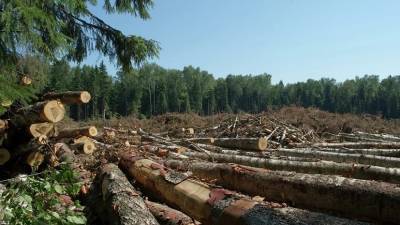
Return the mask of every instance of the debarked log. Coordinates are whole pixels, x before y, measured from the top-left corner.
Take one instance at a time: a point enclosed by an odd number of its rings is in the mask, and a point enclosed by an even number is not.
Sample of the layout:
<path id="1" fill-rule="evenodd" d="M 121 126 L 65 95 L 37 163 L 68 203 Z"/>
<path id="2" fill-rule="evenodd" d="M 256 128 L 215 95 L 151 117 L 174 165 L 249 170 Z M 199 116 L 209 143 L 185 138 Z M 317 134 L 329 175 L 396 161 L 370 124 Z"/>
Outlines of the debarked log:
<path id="1" fill-rule="evenodd" d="M 238 195 L 233 192 L 223 189 L 212 189 L 208 185 L 192 179 L 186 179 L 176 182 L 167 181 L 166 177 L 169 172 L 164 170 L 163 166 L 147 159 L 139 159 L 133 154 L 129 154 L 125 153 L 122 157 L 120 163 L 130 176 L 131 176 L 147 190 L 161 198 L 168 204 L 177 207 L 185 213 L 204 224 L 237 225 L 251 225 L 262 224 L 266 225 L 279 224 L 285 225 L 290 224 L 300 224 L 304 225 L 309 224 L 363 224 L 356 222 L 327 215 L 289 207 L 275 208 L 266 203 L 258 202 Z"/>
<path id="2" fill-rule="evenodd" d="M 392 223 L 398 223 L 400 216 L 397 212 L 400 211 L 400 190 L 396 184 L 347 178 L 333 175 L 307 174 L 282 171 L 273 171 L 257 168 L 238 165 L 201 162 L 184 162 L 176 160 L 169 160 L 164 163 L 169 167 L 186 171 L 189 170 L 197 177 L 208 180 L 214 180 L 225 188 L 236 190 L 252 195 L 262 196 L 272 201 L 287 202 L 291 205 L 297 207 L 328 212 L 332 212 L 336 215 L 375 222 Z"/>

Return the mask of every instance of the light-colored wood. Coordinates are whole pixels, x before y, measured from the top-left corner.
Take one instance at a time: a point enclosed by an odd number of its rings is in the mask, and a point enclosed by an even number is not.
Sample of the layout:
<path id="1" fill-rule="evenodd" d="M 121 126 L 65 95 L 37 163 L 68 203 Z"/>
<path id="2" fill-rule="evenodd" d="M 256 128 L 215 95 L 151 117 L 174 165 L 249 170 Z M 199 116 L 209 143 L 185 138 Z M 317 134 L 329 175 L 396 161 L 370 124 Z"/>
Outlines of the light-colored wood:
<path id="1" fill-rule="evenodd" d="M 5 163 L 9 161 L 11 156 L 10 157 L 10 153 L 7 149 L 3 148 L 0 148 L 0 165 L 4 165 Z"/>
<path id="2" fill-rule="evenodd" d="M 89 92 L 85 91 L 66 91 L 68 92 L 54 93 L 55 92 L 48 93 L 43 96 L 43 99 L 48 100 L 58 100 L 62 102 L 64 104 L 84 104 L 89 102 L 91 98 L 91 96 Z"/>
<path id="3" fill-rule="evenodd" d="M 58 131 L 57 138 L 74 138 L 82 136 L 93 137 L 97 136 L 98 133 L 96 127 L 94 126 L 87 126 L 89 127 L 85 127 L 75 128 L 65 129 Z"/>
<path id="4" fill-rule="evenodd" d="M 22 76 L 20 80 L 20 84 L 24 86 L 28 86 L 32 84 L 32 80 L 29 76 L 25 75 L 23 76 Z"/>
<path id="5" fill-rule="evenodd" d="M 80 152 L 81 153 L 87 154 L 91 154 L 96 150 L 95 143 L 94 145 L 93 141 L 87 139 L 83 142 L 82 142 L 71 144 L 71 148 Z"/>
<path id="6" fill-rule="evenodd" d="M 264 137 L 260 138 L 218 138 L 214 139 L 214 143 L 212 144 L 222 147 L 238 149 L 244 150 L 257 151 L 263 151 L 267 149 L 268 144 L 268 140 Z"/>
<path id="7" fill-rule="evenodd" d="M 45 135 L 43 136 L 51 137 L 55 135 L 56 131 L 56 129 L 53 123 L 49 123 L 45 122 L 46 123 L 39 123 L 31 124 L 29 127 L 29 132 L 32 136 L 32 137 L 36 138 Z"/>
<path id="8" fill-rule="evenodd" d="M 2 99 L 0 100 L 0 104 L 2 107 L 6 107 L 7 108 L 11 106 L 12 104 L 12 100 L 8 99 Z"/>
<path id="9" fill-rule="evenodd" d="M 43 163 L 44 159 L 44 155 L 41 153 L 36 151 L 32 151 L 34 152 L 29 153 L 26 160 L 26 163 L 33 168 L 37 168 L 38 167 Z"/>
<path id="10" fill-rule="evenodd" d="M 37 123 L 41 123 L 46 122 L 55 123 L 60 121 L 64 118 L 65 112 L 65 108 L 61 102 L 54 100 L 50 100 L 52 101 L 39 102 L 29 106 L 18 109 L 13 121 L 17 125 L 27 125 Z"/>

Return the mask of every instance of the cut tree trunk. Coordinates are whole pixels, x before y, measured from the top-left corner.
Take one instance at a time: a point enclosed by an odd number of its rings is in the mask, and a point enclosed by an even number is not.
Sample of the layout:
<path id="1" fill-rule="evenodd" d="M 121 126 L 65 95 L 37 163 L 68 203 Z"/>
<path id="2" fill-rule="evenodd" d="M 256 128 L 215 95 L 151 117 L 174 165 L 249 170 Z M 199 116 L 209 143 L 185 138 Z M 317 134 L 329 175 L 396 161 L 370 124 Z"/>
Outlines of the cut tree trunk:
<path id="1" fill-rule="evenodd" d="M 296 207 L 335 213 L 336 215 L 375 222 L 386 223 L 398 223 L 400 220 L 400 214 L 395 212 L 400 211 L 400 191 L 398 185 L 380 182 L 353 179 L 330 175 L 314 175 L 281 171 L 272 171 L 251 167 L 237 165 L 196 162 L 185 163 L 181 161 L 173 160 L 165 161 L 165 165 L 177 169 L 191 170 L 194 176 L 204 179 L 211 180 L 217 180 L 217 184 L 219 184 L 226 188 L 236 190 L 253 195 L 266 197 L 270 201 L 287 202 Z"/>
<path id="2" fill-rule="evenodd" d="M 25 76 L 22 76 L 20 80 L 20 84 L 24 86 L 28 86 L 32 84 L 32 80 L 29 76 L 23 75 Z"/>
<path id="3" fill-rule="evenodd" d="M 93 137 L 97 136 L 98 133 L 96 127 L 94 126 L 87 126 L 89 127 L 85 127 L 66 129 L 60 130 L 57 135 L 57 138 L 74 138 L 82 136 Z"/>
<path id="4" fill-rule="evenodd" d="M 317 148 L 329 147 L 330 148 L 350 148 L 359 149 L 366 148 L 387 149 L 400 149 L 400 142 L 341 142 L 339 143 L 316 143 L 309 145 L 311 144 L 299 143 L 291 143 L 290 145 L 293 147 L 309 147 L 309 146 Z"/>
<path id="5" fill-rule="evenodd" d="M 89 204 L 93 204 L 94 206 L 90 208 L 96 211 L 96 214 L 104 224 L 115 225 L 157 225 L 159 224 L 155 218 L 146 206 L 145 202 L 143 200 L 133 187 L 125 176 L 115 164 L 107 164 L 102 167 L 100 172 L 95 179 L 95 181 L 91 191 L 95 196 Z"/>
<path id="6" fill-rule="evenodd" d="M 355 163 L 385 167 L 400 167 L 400 158 L 371 155 L 356 154 L 333 153 L 329 152 L 308 150 L 298 149 L 277 149 L 274 153 L 279 155 L 290 156 L 298 157 L 313 158 L 330 161 L 338 162 Z"/>
<path id="7" fill-rule="evenodd" d="M 356 149 L 336 148 L 301 148 L 299 149 L 314 151 L 319 151 L 336 153 L 353 154 L 376 155 L 392 157 L 400 157 L 400 149 Z"/>
<path id="8" fill-rule="evenodd" d="M 7 128 L 7 121 L 5 120 L 1 120 L 0 118 L 0 136 L 4 134 Z"/>
<path id="9" fill-rule="evenodd" d="M 81 153 L 88 154 L 92 154 L 96 149 L 94 142 L 88 139 L 84 140 L 86 141 L 75 143 L 70 145 L 71 148 Z"/>
<path id="10" fill-rule="evenodd" d="M 30 124 L 47 122 L 54 123 L 61 121 L 64 117 L 65 113 L 65 109 L 62 103 L 58 101 L 53 100 L 51 101 L 39 102 L 34 104 L 17 110 L 17 113 L 11 118 L 14 123 L 18 126 L 28 125 Z"/>
<path id="11" fill-rule="evenodd" d="M 265 138 L 215 138 L 213 144 L 219 146 L 229 148 L 233 148 L 245 150 L 256 151 L 262 151 L 266 150 L 268 144 L 268 140 Z"/>
<path id="12" fill-rule="evenodd" d="M 187 141 L 196 143 L 207 144 L 213 144 L 214 142 L 214 138 L 190 138 L 188 139 L 184 139 Z"/>
<path id="13" fill-rule="evenodd" d="M 192 179 L 167 181 L 166 178 L 170 172 L 165 171 L 163 166 L 147 159 L 138 159 L 132 155 L 124 153 L 120 162 L 122 167 L 146 189 L 165 201 L 169 204 L 177 207 L 185 213 L 204 224 L 237 225 L 271 225 L 279 224 L 284 225 L 293 224 L 300 224 L 304 225 L 309 224 L 362 224 L 362 223 L 318 213 L 308 211 L 289 207 L 279 208 L 274 208 L 273 204 L 265 202 L 261 203 L 238 195 L 233 192 L 223 189 L 212 189 L 208 185 Z M 278 207 L 282 207 L 278 203 Z"/>
<path id="14" fill-rule="evenodd" d="M 26 163 L 32 168 L 38 168 L 44 161 L 45 157 L 43 153 L 37 151 L 33 151 L 29 153 L 26 158 Z"/>
<path id="15" fill-rule="evenodd" d="M 156 218 L 161 224 L 166 225 L 195 225 L 195 224 L 194 220 L 185 214 L 177 210 L 171 208 L 166 205 L 161 204 L 154 202 L 148 201 L 146 200 L 145 202 L 150 211 Z"/>
<path id="16" fill-rule="evenodd" d="M 9 161 L 11 156 L 10 157 L 10 153 L 7 149 L 3 148 L 0 147 L 0 165 L 3 165 Z"/>
<path id="17" fill-rule="evenodd" d="M 36 124 L 32 124 L 28 127 L 29 133 L 30 133 L 32 137 L 37 138 L 44 135 L 45 136 L 50 137 L 54 136 L 57 132 L 56 131 L 55 125 L 52 123 L 34 123 Z"/>
<path id="18" fill-rule="evenodd" d="M 329 174 L 338 175 L 360 179 L 371 180 L 380 180 L 400 184 L 400 168 L 390 168 L 358 164 L 339 163 L 326 161 L 310 162 L 306 162 L 285 160 L 261 158 L 252 157 L 235 155 L 231 155 L 212 153 L 208 154 L 195 152 L 185 152 L 183 154 L 189 157 L 224 163 L 235 163 L 243 165 L 264 168 L 272 170 L 278 170 L 293 171 L 302 173 L 323 174 Z"/>
<path id="19" fill-rule="evenodd" d="M 56 93 L 53 92 L 45 94 L 43 97 L 44 100 L 59 100 L 64 104 L 82 104 L 87 103 L 90 101 L 91 97 L 90 93 L 86 91 L 66 91 L 68 92 Z"/>

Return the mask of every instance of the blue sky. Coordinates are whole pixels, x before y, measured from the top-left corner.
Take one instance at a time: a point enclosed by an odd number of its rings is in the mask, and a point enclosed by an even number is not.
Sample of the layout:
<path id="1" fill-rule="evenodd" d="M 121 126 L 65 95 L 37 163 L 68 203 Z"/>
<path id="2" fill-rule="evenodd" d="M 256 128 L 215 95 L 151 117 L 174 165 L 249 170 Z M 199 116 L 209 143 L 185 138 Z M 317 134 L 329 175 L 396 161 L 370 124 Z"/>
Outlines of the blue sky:
<path id="1" fill-rule="evenodd" d="M 341 81 L 366 74 L 378 74 L 382 77 L 400 74 L 400 1 L 394 0 L 155 0 L 155 5 L 151 12 L 152 19 L 144 21 L 129 15 L 106 15 L 100 6 L 93 8 L 94 12 L 108 23 L 118 28 L 126 34 L 134 34 L 158 41 L 162 48 L 159 58 L 153 61 L 166 68 L 180 69 L 189 64 L 208 71 L 216 77 L 223 77 L 229 74 L 253 74 L 268 73 L 272 75 L 274 83 L 280 80 L 287 82 L 303 81 L 309 78 L 318 79 L 322 77 L 330 77 Z M 103 58 L 93 53 L 84 63 L 97 65 Z M 104 59 L 108 66 L 109 72 L 113 74 L 117 70 L 113 64 Z"/>

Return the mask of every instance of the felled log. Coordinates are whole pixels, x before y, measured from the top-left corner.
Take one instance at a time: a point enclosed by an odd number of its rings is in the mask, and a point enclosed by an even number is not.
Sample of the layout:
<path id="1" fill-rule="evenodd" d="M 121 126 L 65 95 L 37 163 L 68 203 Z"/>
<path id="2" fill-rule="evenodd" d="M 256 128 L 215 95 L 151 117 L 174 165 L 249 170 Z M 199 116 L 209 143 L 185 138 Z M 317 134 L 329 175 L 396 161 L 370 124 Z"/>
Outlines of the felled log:
<path id="1" fill-rule="evenodd" d="M 11 156 L 10 157 L 10 153 L 7 149 L 3 148 L 0 148 L 0 165 L 4 165 L 5 163 L 9 161 Z"/>
<path id="2" fill-rule="evenodd" d="M 89 203 L 94 205 L 91 209 L 95 210 L 97 215 L 104 224 L 115 225 L 140 225 L 144 224 L 149 225 L 157 225 L 159 224 L 155 218 L 146 206 L 145 202 L 143 200 L 133 187 L 125 176 L 115 164 L 107 164 L 102 167 L 100 172 L 95 179 L 95 183 L 91 191 L 98 196 Z"/>
<path id="3" fill-rule="evenodd" d="M 295 147 L 307 147 L 322 148 L 326 147 L 333 148 L 350 148 L 359 149 L 366 148 L 387 149 L 400 149 L 400 142 L 342 142 L 338 143 L 316 143 L 309 145 L 311 144 L 299 143 L 291 143 L 290 146 Z"/>
<path id="4" fill-rule="evenodd" d="M 304 150 L 316 151 L 320 151 L 336 153 L 353 154 L 376 155 L 392 157 L 400 157 L 400 149 L 356 149 L 336 148 L 300 148 Z"/>
<path id="5" fill-rule="evenodd" d="M 57 93 L 53 92 L 47 93 L 41 97 L 45 100 L 59 100 L 64 104 L 82 104 L 87 103 L 90 101 L 91 97 L 90 93 L 86 91 L 69 91 L 65 92 Z"/>
<path id="6" fill-rule="evenodd" d="M 85 140 L 80 142 L 79 142 L 71 144 L 70 147 L 75 150 L 81 153 L 87 154 L 91 154 L 96 150 L 96 146 L 95 146 L 94 142 L 88 139 Z"/>
<path id="7" fill-rule="evenodd" d="M 121 166 L 139 183 L 145 188 L 169 204 L 177 207 L 185 213 L 204 224 L 258 225 L 259 224 L 267 225 L 280 224 L 284 225 L 291 224 L 344 224 L 360 224 L 360 223 L 327 215 L 289 207 L 277 206 L 282 208 L 274 208 L 272 204 L 258 202 L 238 195 L 233 192 L 223 189 L 212 189 L 208 185 L 192 179 L 173 179 L 171 182 L 169 171 L 164 170 L 163 166 L 147 159 L 139 159 L 133 155 L 125 154 L 120 161 Z"/>
<path id="8" fill-rule="evenodd" d="M 359 219 L 381 223 L 398 223 L 400 220 L 400 214 L 395 212 L 400 211 L 400 190 L 397 185 L 382 182 L 359 180 L 330 175 L 306 174 L 282 171 L 272 171 L 251 167 L 228 164 L 221 164 L 202 162 L 195 162 L 185 163 L 181 161 L 173 160 L 165 161 L 165 165 L 177 169 L 190 170 L 197 177 L 209 180 L 214 180 L 225 188 L 237 190 L 251 195 L 262 196 L 272 201 L 287 202 L 293 206 L 303 208 L 314 210 L 321 210 L 345 217 Z"/>
<path id="9" fill-rule="evenodd" d="M 20 84 L 24 86 L 28 86 L 31 85 L 32 81 L 32 80 L 29 76 L 23 75 L 25 76 L 22 76 L 20 80 Z"/>
<path id="10" fill-rule="evenodd" d="M 0 100 L 0 105 L 3 107 L 7 108 L 11 106 L 13 102 L 13 101 L 9 99 L 4 99 L 4 98 Z"/>
<path id="11" fill-rule="evenodd" d="M 232 148 L 245 150 L 258 151 L 262 151 L 266 150 L 268 144 L 268 140 L 265 138 L 215 138 L 213 144 L 219 146 L 228 148 Z"/>
<path id="12" fill-rule="evenodd" d="M 213 144 L 214 142 L 214 138 L 189 138 L 185 140 L 187 141 L 196 143 L 207 144 Z"/>
<path id="13" fill-rule="evenodd" d="M 313 158 L 337 162 L 355 163 L 385 167 L 400 167 L 400 158 L 390 157 L 379 156 L 375 155 L 353 154 L 335 153 L 329 152 L 308 150 L 298 149 L 278 149 L 273 152 L 280 155 L 289 156 L 300 157 Z"/>
<path id="14" fill-rule="evenodd" d="M 58 101 L 53 100 L 49 101 L 39 102 L 29 106 L 18 109 L 15 115 L 11 119 L 17 126 L 30 124 L 47 122 L 54 123 L 61 121 L 64 117 L 65 113 L 65 109 L 62 103 Z"/>
<path id="15" fill-rule="evenodd" d="M 191 218 L 185 214 L 177 210 L 171 208 L 166 205 L 164 205 L 154 202 L 146 200 L 145 202 L 147 206 L 150 211 L 161 224 L 166 225 L 195 225 L 195 224 L 192 218 Z"/>
<path id="16" fill-rule="evenodd" d="M 329 174 L 338 175 L 360 179 L 371 180 L 378 180 L 395 183 L 400 183 L 400 168 L 389 168 L 359 164 L 339 163 L 326 161 L 310 162 L 306 162 L 276 159 L 260 158 L 236 155 L 231 155 L 212 153 L 208 154 L 195 152 L 185 152 L 183 154 L 191 158 L 195 158 L 224 163 L 234 163 L 249 166 L 264 168 L 272 170 L 278 170 L 293 171 L 302 173 L 323 174 Z"/>
<path id="17" fill-rule="evenodd" d="M 45 122 L 46 123 L 38 123 L 32 124 L 28 127 L 29 133 L 30 133 L 32 137 L 37 138 L 41 136 L 45 136 L 50 137 L 54 136 L 57 132 L 56 133 L 56 129 L 53 123 L 49 123 Z"/>
<path id="18" fill-rule="evenodd" d="M 1 120 L 0 118 L 0 136 L 3 135 L 7 128 L 7 121 L 5 120 Z"/>
<path id="19" fill-rule="evenodd" d="M 65 129 L 58 131 L 57 138 L 74 138 L 82 136 L 92 137 L 97 136 L 98 133 L 96 127 L 94 126 L 88 126 L 86 127 L 85 127 Z"/>
<path id="20" fill-rule="evenodd" d="M 29 153 L 26 158 L 26 163 L 32 168 L 37 168 L 43 163 L 45 158 L 44 154 L 38 151 L 33 151 Z"/>
<path id="21" fill-rule="evenodd" d="M 67 144 L 63 143 L 59 142 L 61 143 L 58 143 L 54 144 L 55 154 L 58 159 L 60 162 L 64 162 L 68 164 L 72 163 L 73 162 L 75 158 L 74 154 L 70 148 Z"/>

